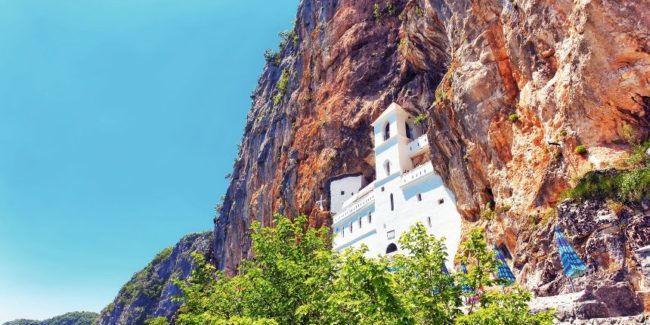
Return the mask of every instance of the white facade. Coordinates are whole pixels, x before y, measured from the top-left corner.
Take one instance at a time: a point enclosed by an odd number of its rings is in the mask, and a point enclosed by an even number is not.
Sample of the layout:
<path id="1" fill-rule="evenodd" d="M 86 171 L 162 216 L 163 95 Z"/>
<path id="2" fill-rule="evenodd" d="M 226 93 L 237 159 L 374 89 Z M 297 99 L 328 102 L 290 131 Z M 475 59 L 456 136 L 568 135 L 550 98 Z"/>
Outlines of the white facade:
<path id="1" fill-rule="evenodd" d="M 364 185 L 363 175 L 355 175 L 332 180 L 330 183 L 329 189 L 330 193 L 330 211 L 334 214 L 339 213 L 342 209 L 344 202 L 362 189 Z"/>
<path id="2" fill-rule="evenodd" d="M 440 176 L 436 174 L 428 158 L 429 146 L 426 134 L 420 135 L 411 116 L 398 105 L 393 102 L 373 124 L 374 130 L 376 180 L 344 201 L 339 211 L 333 211 L 334 249 L 341 250 L 350 247 L 358 247 L 364 244 L 369 248 L 369 255 L 373 256 L 401 251 L 398 241 L 399 237 L 417 222 L 421 222 L 429 232 L 438 238 L 445 237 L 449 256 L 447 263 L 448 269 L 453 269 L 452 263 L 460 242 L 461 230 L 461 217 L 456 209 L 455 200 L 452 193 L 445 187 Z M 337 192 L 331 192 L 330 202 L 334 202 Z"/>

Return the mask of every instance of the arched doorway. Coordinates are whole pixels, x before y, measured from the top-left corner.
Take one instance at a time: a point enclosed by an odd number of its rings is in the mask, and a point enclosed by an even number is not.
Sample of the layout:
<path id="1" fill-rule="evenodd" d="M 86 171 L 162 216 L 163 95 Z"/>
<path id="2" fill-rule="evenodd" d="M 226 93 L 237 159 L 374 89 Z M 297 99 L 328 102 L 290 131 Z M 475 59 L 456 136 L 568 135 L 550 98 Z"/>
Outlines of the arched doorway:
<path id="1" fill-rule="evenodd" d="M 390 254 L 396 252 L 398 249 L 397 245 L 394 243 L 390 243 L 392 244 L 389 244 L 386 250 L 386 254 Z"/>

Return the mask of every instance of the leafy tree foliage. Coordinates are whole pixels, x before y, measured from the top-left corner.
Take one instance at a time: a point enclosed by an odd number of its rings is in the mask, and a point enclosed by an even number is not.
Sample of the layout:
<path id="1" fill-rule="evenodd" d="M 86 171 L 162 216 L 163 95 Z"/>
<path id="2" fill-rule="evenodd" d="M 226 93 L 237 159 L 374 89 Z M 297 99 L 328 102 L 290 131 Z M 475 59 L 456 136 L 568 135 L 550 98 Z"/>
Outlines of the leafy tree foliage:
<path id="1" fill-rule="evenodd" d="M 176 281 L 183 293 L 183 303 L 175 322 L 182 325 L 213 324 L 270 325 L 275 324 L 552 324 L 552 312 L 533 315 L 528 309 L 529 294 L 521 289 L 501 291 L 492 287 L 500 283 L 490 277 L 495 272 L 497 264 L 480 231 L 473 231 L 461 246 L 459 260 L 468 266 L 468 272 L 447 273 L 444 266 L 448 258 L 443 240 L 429 235 L 423 225 L 418 224 L 400 238 L 400 246 L 410 254 L 373 258 L 369 257 L 367 248 L 349 249 L 342 253 L 332 251 L 330 229 L 308 227 L 306 217 L 301 216 L 291 220 L 281 215 L 275 215 L 273 227 L 263 227 L 257 222 L 252 225 L 251 231 L 253 258 L 243 262 L 236 275 L 229 277 L 217 270 L 200 255 L 195 256 L 197 267 L 188 282 Z M 475 289 L 470 300 L 461 288 L 461 283 Z M 463 308 L 463 299 L 472 302 L 468 308 Z M 155 325 L 164 324 L 163 320 L 156 320 Z"/>
<path id="2" fill-rule="evenodd" d="M 400 294 L 418 324 L 452 324 L 455 317 L 460 314 L 461 301 L 460 296 L 460 288 L 456 286 L 454 276 L 445 271 L 445 262 L 448 258 L 443 239 L 437 239 L 427 233 L 423 225 L 418 223 L 398 240 L 403 250 L 409 251 L 411 255 L 397 255 L 394 259 L 395 278 L 397 285 L 396 289 Z"/>
<path id="3" fill-rule="evenodd" d="M 531 298 L 531 294 L 521 289 L 516 289 L 508 293 L 503 293 L 496 291 L 488 292 L 481 298 L 481 307 L 475 311 L 461 316 L 455 320 L 458 325 L 499 325 L 503 324 L 520 325 L 535 325 L 552 324 L 554 312 L 550 311 L 546 311 L 535 314 L 529 313 L 527 303 Z"/>

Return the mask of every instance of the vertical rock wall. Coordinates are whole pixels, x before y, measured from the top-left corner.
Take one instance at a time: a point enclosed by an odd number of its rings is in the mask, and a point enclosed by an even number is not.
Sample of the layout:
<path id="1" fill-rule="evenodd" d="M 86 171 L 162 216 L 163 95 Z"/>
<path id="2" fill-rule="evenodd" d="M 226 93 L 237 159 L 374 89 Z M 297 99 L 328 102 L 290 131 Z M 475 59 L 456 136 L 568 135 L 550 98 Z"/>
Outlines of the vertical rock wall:
<path id="1" fill-rule="evenodd" d="M 454 193 L 466 229 L 477 226 L 488 227 L 490 240 L 504 245 L 516 258 L 514 265 L 521 283 L 543 296 L 567 291 L 567 281 L 548 278 L 559 271 L 559 263 L 553 260 L 551 232 L 534 228 L 529 218 L 545 214 L 559 203 L 560 193 L 572 185 L 575 178 L 590 170 L 621 166 L 631 146 L 627 135 L 631 129 L 640 137 L 648 137 L 650 116 L 650 2 L 645 1 L 441 0 L 303 0 L 299 6 L 294 33 L 275 62 L 267 64 L 254 95 L 232 181 L 215 226 L 215 257 L 219 266 L 231 270 L 249 254 L 250 244 L 247 231 L 252 220 L 258 219 L 269 226 L 273 213 L 308 214 L 313 227 L 331 222 L 328 214 L 314 212 L 316 199 L 329 196 L 324 186 L 329 178 L 344 173 L 363 173 L 368 180 L 374 179 L 370 122 L 393 100 L 414 114 L 428 114 L 428 132 L 434 166 Z M 627 283 L 634 290 L 635 263 L 620 265 L 621 261 L 633 261 L 635 256 L 624 249 L 650 244 L 642 226 L 647 224 L 647 207 L 639 206 L 634 228 L 612 227 L 607 232 L 614 242 L 634 237 L 637 241 L 594 246 L 606 237 L 596 230 L 571 238 L 591 266 L 603 268 L 605 273 L 588 277 L 584 285 Z M 586 225 L 595 218 L 588 210 L 578 210 Z M 588 147 L 588 156 L 573 153 L 578 144 Z M 487 210 L 494 210 L 490 222 L 479 217 Z M 559 209 L 558 222 L 566 222 L 566 210 Z M 615 280 L 622 269 L 626 275 Z"/>

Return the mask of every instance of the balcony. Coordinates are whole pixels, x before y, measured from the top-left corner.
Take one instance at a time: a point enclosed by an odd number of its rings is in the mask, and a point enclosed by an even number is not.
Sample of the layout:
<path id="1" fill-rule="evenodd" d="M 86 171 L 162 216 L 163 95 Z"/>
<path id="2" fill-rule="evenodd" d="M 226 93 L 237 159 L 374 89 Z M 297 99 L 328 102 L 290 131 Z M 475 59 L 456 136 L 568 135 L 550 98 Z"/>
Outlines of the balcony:
<path id="1" fill-rule="evenodd" d="M 354 202 L 349 205 L 343 205 L 347 207 L 341 212 L 337 214 L 333 217 L 333 223 L 336 224 L 344 220 L 348 217 L 365 208 L 370 206 L 370 205 L 374 204 L 374 191 L 366 191 L 363 195 L 359 196 Z"/>
<path id="2" fill-rule="evenodd" d="M 429 161 L 421 165 L 420 165 L 409 171 L 404 173 L 401 177 L 401 181 L 400 186 L 405 186 L 425 177 L 426 176 L 435 173 L 432 163 Z"/>
<path id="3" fill-rule="evenodd" d="M 428 138 L 426 134 L 420 136 L 416 139 L 412 141 L 408 144 L 408 153 L 411 158 L 429 149 L 429 145 Z"/>
<path id="4" fill-rule="evenodd" d="M 358 192 L 343 202 L 342 208 L 344 210 L 355 202 L 364 197 L 369 193 L 374 190 L 374 185 L 375 181 L 373 181 L 373 182 L 367 185 Z"/>

